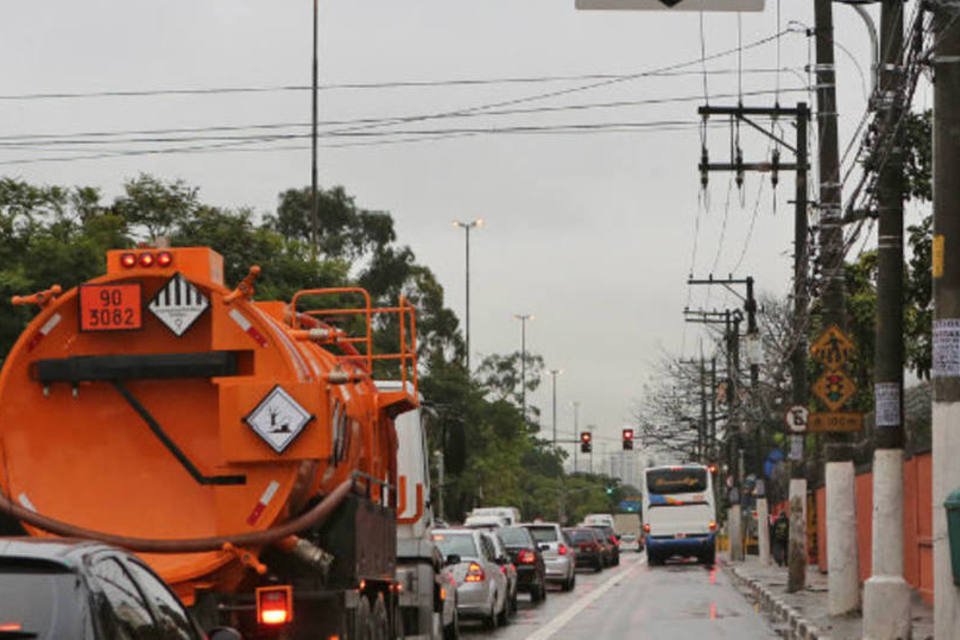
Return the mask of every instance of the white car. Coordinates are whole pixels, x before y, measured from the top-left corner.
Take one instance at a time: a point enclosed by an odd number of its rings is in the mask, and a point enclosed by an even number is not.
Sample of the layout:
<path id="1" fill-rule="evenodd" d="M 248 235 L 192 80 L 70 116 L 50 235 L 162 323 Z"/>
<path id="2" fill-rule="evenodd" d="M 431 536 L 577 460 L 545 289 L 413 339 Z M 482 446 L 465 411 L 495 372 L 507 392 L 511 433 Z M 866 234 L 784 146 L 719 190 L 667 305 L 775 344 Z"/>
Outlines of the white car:
<path id="1" fill-rule="evenodd" d="M 507 623 L 509 615 L 508 579 L 498 563 L 495 545 L 487 533 L 472 529 L 435 529 L 433 533 L 433 540 L 444 556 L 448 574 L 452 576 L 456 583 L 457 609 L 460 618 L 480 618 L 489 630 Z"/>
<path id="2" fill-rule="evenodd" d="M 506 520 L 505 526 L 516 526 L 520 521 L 520 514 L 518 509 L 514 507 L 479 507 L 474 509 L 466 515 L 468 519 L 475 517 L 498 517 Z"/>
<path id="3" fill-rule="evenodd" d="M 576 578 L 576 549 L 558 523 L 537 522 L 523 524 L 530 532 L 542 553 L 545 565 L 547 581 L 560 584 L 565 592 L 574 589 Z"/>
<path id="4" fill-rule="evenodd" d="M 470 515 L 464 521 L 463 526 L 468 528 L 485 529 L 489 530 L 511 525 L 508 519 L 502 516 L 492 515 Z"/>

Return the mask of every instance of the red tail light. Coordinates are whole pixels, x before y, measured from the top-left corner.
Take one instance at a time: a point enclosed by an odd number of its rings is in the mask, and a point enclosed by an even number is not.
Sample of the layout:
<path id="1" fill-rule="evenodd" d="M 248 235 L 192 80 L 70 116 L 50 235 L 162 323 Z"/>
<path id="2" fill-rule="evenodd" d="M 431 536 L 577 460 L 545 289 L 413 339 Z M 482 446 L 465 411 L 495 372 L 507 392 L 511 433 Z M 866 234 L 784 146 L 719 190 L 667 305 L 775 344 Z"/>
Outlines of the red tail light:
<path id="1" fill-rule="evenodd" d="M 517 563 L 522 564 L 535 564 L 535 555 L 532 551 L 525 549 L 521 549 L 517 556 Z"/>
<path id="2" fill-rule="evenodd" d="M 717 527 L 717 525 L 715 521 L 710 521 L 708 525 L 709 530 L 712 531 L 716 531 Z"/>
<path id="3" fill-rule="evenodd" d="M 651 529 L 650 525 L 646 523 L 644 524 L 643 525 L 643 530 L 645 533 L 649 533 Z"/>
<path id="4" fill-rule="evenodd" d="M 155 263 L 155 258 L 154 254 L 148 252 L 140 254 L 139 259 L 140 266 L 147 268 L 152 267 Z"/>
<path id="5" fill-rule="evenodd" d="M 15 622 L 5 622 L 0 624 L 0 632 L 18 632 L 23 631 L 22 624 Z"/>
<path id="6" fill-rule="evenodd" d="M 559 555 L 566 555 L 568 550 L 565 544 L 561 543 L 558 546 L 558 551 Z"/>
<path id="7" fill-rule="evenodd" d="M 482 567 L 478 564 L 474 562 L 470 562 L 465 578 L 465 582 L 471 583 L 478 582 L 483 582 L 485 579 L 485 574 Z"/>
<path id="8" fill-rule="evenodd" d="M 137 266 L 137 256 L 132 253 L 125 253 L 121 255 L 120 260 L 121 266 L 128 269 Z"/>
<path id="9" fill-rule="evenodd" d="M 292 595 L 292 586 L 287 585 L 283 586 L 277 586 L 261 587 L 256 589 L 257 620 L 260 624 L 268 626 L 278 626 L 290 623 L 293 618 Z"/>
<path id="10" fill-rule="evenodd" d="M 173 262 L 173 254 L 168 251 L 162 251 L 157 254 L 156 261 L 158 267 L 165 268 L 171 266 Z"/>
<path id="11" fill-rule="evenodd" d="M 610 541 L 614 546 L 618 546 L 619 541 L 617 539 L 615 535 L 611 535 L 610 537 Z"/>
<path id="12" fill-rule="evenodd" d="M 507 574 L 507 569 L 506 565 L 501 565 L 500 568 L 501 573 L 505 575 Z"/>

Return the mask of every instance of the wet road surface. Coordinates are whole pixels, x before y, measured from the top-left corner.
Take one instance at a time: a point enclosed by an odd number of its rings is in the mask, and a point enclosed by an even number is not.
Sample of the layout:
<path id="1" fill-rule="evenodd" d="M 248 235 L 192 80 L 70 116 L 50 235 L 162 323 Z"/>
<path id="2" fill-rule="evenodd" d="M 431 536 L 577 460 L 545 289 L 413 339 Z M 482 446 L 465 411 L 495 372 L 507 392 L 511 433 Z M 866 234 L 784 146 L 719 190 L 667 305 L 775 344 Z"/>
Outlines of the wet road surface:
<path id="1" fill-rule="evenodd" d="M 544 604 L 535 607 L 526 595 L 521 594 L 518 614 L 512 618 L 509 625 L 494 632 L 485 632 L 479 622 L 463 621 L 462 634 L 468 639 L 493 638 L 500 640 L 606 640 L 648 638 L 659 640 L 682 639 L 708 640 L 712 639 L 769 640 L 779 638 L 746 598 L 738 592 L 720 568 L 710 569 L 691 563 L 671 563 L 664 566 L 648 567 L 644 554 L 625 553 L 619 566 L 599 573 L 578 571 L 576 589 L 566 594 L 553 587 Z"/>

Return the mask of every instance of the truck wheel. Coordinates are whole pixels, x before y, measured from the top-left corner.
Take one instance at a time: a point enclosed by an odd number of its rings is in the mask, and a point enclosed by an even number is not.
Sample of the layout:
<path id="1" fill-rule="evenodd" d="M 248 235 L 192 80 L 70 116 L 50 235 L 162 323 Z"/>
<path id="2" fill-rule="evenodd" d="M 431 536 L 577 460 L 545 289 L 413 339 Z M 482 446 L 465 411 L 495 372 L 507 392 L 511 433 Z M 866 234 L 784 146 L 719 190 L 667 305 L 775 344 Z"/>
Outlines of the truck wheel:
<path id="1" fill-rule="evenodd" d="M 391 640 L 390 625 L 384 598 L 381 592 L 377 597 L 376 603 L 374 604 L 372 616 L 372 640 Z"/>

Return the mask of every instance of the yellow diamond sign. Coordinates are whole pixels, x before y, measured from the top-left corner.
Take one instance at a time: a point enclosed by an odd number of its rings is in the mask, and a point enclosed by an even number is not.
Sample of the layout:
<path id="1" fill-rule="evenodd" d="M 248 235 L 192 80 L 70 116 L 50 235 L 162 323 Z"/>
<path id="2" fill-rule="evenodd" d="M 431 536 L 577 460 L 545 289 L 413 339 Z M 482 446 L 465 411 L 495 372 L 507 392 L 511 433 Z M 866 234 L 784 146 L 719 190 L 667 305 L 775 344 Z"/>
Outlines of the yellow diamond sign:
<path id="1" fill-rule="evenodd" d="M 841 371 L 827 371 L 813 385 L 813 392 L 830 411 L 836 412 L 852 398 L 856 391 L 856 384 Z"/>
<path id="2" fill-rule="evenodd" d="M 823 332 L 810 348 L 810 352 L 813 358 L 819 362 L 829 371 L 839 371 L 855 351 L 855 344 L 837 326 L 833 325 Z"/>

